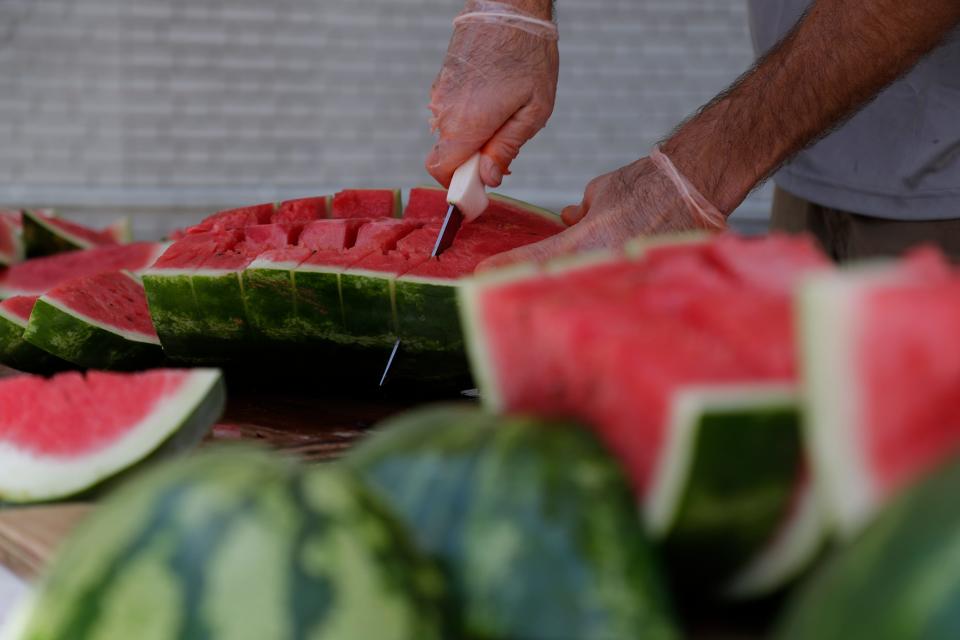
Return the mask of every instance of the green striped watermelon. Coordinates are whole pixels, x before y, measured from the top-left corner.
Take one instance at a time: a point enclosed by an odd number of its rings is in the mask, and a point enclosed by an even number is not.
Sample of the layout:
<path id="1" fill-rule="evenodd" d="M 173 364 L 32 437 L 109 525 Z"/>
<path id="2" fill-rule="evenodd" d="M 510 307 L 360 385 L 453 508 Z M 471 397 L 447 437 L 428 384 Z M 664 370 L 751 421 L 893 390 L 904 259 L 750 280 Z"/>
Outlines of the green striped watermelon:
<path id="1" fill-rule="evenodd" d="M 589 433 L 568 423 L 513 417 L 498 417 L 467 406 L 444 406 L 412 412 L 381 424 L 375 435 L 345 458 L 403 517 L 420 546 L 442 562 L 461 607 L 467 638 L 498 638 L 603 640 L 676 637 L 657 571 L 624 475 Z"/>
<path id="2" fill-rule="evenodd" d="M 883 509 L 871 524 L 815 574 L 790 605 L 774 636 L 780 640 L 899 640 L 904 639 L 951 640 L 960 637 L 960 599 L 960 511 L 957 504 L 957 491 L 960 486 L 960 463 L 955 459 Z"/>
<path id="3" fill-rule="evenodd" d="M 45 374 L 72 369 L 74 365 L 55 356 L 47 351 L 28 342 L 24 337 L 31 315 L 39 296 L 14 296 L 0 301 L 0 363 L 8 367 L 28 373 Z"/>
<path id="4" fill-rule="evenodd" d="M 693 238 L 637 244 L 627 257 L 601 253 L 541 267 L 523 266 L 479 278 L 461 289 L 460 296 L 469 354 L 483 402 L 493 410 L 575 418 L 594 427 L 629 472 L 653 536 L 664 546 L 678 580 L 745 595 L 772 589 L 793 578 L 818 550 L 821 533 L 805 473 L 795 393 L 796 371 L 793 320 L 793 289 L 803 276 L 828 264 L 811 242 L 780 237 L 745 239 L 730 235 L 710 240 Z"/>
<path id="5" fill-rule="evenodd" d="M 22 235 L 22 224 L 20 212 L 9 210 L 0 210 L 0 267 L 7 267 L 22 261 L 25 254 Z"/>
<path id="6" fill-rule="evenodd" d="M 305 473 L 288 461 L 259 452 L 240 449 L 203 454 L 156 469 L 123 487 L 82 524 L 60 552 L 32 602 L 6 637 L 34 640 L 76 638 L 91 640 L 150 638 L 155 640 L 208 639 L 241 640 L 325 639 L 428 640 L 444 637 L 443 580 L 432 564 L 417 553 L 405 533 L 384 508 L 352 475 L 341 469 L 325 468 Z"/>

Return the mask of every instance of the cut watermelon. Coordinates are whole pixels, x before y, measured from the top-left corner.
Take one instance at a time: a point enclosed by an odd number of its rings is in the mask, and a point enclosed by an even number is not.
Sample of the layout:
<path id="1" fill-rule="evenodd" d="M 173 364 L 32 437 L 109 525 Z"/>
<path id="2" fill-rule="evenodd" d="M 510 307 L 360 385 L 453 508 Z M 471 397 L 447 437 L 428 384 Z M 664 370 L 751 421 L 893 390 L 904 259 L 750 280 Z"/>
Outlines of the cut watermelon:
<path id="1" fill-rule="evenodd" d="M 322 196 L 286 201 L 281 203 L 271 218 L 271 222 L 285 224 L 305 224 L 315 220 L 329 218 L 332 201 L 332 196 Z"/>
<path id="2" fill-rule="evenodd" d="M 24 242 L 27 258 L 41 257 L 69 251 L 90 249 L 99 246 L 120 244 L 130 242 L 131 238 L 129 220 L 124 218 L 103 230 L 97 230 L 39 211 L 26 211 L 22 212 Z"/>
<path id="3" fill-rule="evenodd" d="M 852 536 L 888 498 L 958 449 L 960 438 L 960 345 L 955 338 L 960 322 L 960 275 L 951 272 L 945 260 L 925 254 L 897 265 L 859 267 L 820 277 L 806 285 L 801 298 L 801 309 L 805 380 L 809 402 L 809 436 L 816 473 L 833 519 L 842 536 Z"/>
<path id="4" fill-rule="evenodd" d="M 46 374 L 75 368 L 72 364 L 62 360 L 46 351 L 35 346 L 24 339 L 24 334 L 38 296 L 16 296 L 0 301 L 0 364 L 28 373 Z"/>
<path id="5" fill-rule="evenodd" d="M 21 215 L 18 211 L 0 210 L 0 267 L 6 267 L 20 262 L 24 259 L 25 253 L 23 244 Z"/>
<path id="6" fill-rule="evenodd" d="M 159 243 L 139 242 L 130 244 L 99 247 L 83 251 L 76 251 L 31 260 L 13 267 L 0 274 L 0 299 L 15 296 L 38 296 L 69 279 L 110 271 L 127 270 L 133 272 L 139 272 L 150 267 L 164 249 L 164 245 Z"/>
<path id="7" fill-rule="evenodd" d="M 109 272 L 72 280 L 56 287 L 40 297 L 33 309 L 24 337 L 28 342 L 63 360 L 83 368 L 111 370 L 134 370 L 152 367 L 162 363 L 163 355 L 159 340 L 150 318 L 143 286 L 135 276 L 125 272 Z"/>
<path id="8" fill-rule="evenodd" d="M 752 240 L 726 236 L 707 242 L 655 243 L 636 258 L 593 256 L 546 269 L 522 268 L 482 278 L 460 289 L 471 361 L 483 400 L 494 409 L 573 417 L 593 425 L 629 470 L 655 536 L 688 560 L 686 578 L 723 585 L 736 577 L 780 530 L 802 478 L 794 402 L 776 387 L 796 382 L 791 288 L 811 270 L 826 268 L 827 262 L 808 239 L 771 238 Z M 818 545 L 815 539 L 796 551 L 810 556 Z M 785 576 L 765 576 L 756 583 L 772 585 Z M 777 269 L 768 268 L 769 255 L 779 256 Z M 780 566 L 800 564 L 785 558 Z"/>
<path id="9" fill-rule="evenodd" d="M 10 502 L 31 502 L 58 499 L 82 492 L 152 455 L 180 449 L 196 444 L 223 412 L 225 394 L 222 379 L 218 370 L 157 370 L 136 374 L 89 373 L 85 376 L 74 372 L 60 374 L 50 379 L 28 376 L 15 377 L 0 382 L 0 499 Z"/>
<path id="10" fill-rule="evenodd" d="M 400 218 L 403 210 L 400 189 L 353 189 L 339 192 L 332 198 L 331 217 L 336 218 Z"/>
<path id="11" fill-rule="evenodd" d="M 502 212 L 493 211 L 487 223 L 483 218 L 462 228 L 453 247 L 437 261 L 429 258 L 446 205 L 434 189 L 413 189 L 409 219 L 395 219 L 400 209 L 395 190 L 341 191 L 331 202 L 332 219 L 319 218 L 325 198 L 301 201 L 296 205 L 282 206 L 271 214 L 276 222 L 283 214 L 291 232 L 285 236 L 266 232 L 259 214 L 225 212 L 207 221 L 170 247 L 144 279 L 150 309 L 164 349 L 171 357 L 216 363 L 244 353 L 251 346 L 264 354 L 339 353 L 341 349 L 370 351 L 378 367 L 399 336 L 404 344 L 398 370 L 442 378 L 445 362 L 462 377 L 467 370 L 456 310 L 455 287 L 487 256 L 547 237 L 563 228 L 559 220 L 512 205 L 510 227 L 504 227 Z M 249 234 L 256 229 L 267 242 L 252 243 Z"/>

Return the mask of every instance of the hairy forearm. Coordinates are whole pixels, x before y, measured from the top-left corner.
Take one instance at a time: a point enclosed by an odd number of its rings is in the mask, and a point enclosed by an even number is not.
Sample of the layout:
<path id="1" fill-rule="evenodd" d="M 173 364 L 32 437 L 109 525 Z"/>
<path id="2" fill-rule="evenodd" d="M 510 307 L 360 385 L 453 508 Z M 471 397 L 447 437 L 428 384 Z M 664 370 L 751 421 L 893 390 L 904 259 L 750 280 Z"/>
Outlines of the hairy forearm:
<path id="1" fill-rule="evenodd" d="M 867 103 L 887 85 L 914 66 L 920 58 L 934 48 L 960 20 L 960 0 L 818 0 L 788 36 L 727 91 L 706 106 L 662 144 L 665 152 L 700 191 L 723 212 L 730 213 L 756 185 L 772 173 L 785 161 Z"/>

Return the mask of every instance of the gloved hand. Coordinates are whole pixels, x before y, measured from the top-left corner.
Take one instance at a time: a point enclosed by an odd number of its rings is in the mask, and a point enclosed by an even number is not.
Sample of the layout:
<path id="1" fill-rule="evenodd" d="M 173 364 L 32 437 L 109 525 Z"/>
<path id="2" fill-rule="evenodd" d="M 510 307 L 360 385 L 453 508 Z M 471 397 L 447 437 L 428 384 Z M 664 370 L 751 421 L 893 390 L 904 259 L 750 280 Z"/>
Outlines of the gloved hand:
<path id="1" fill-rule="evenodd" d="M 704 198 L 663 153 L 656 148 L 652 154 L 616 171 L 596 178 L 588 184 L 581 205 L 567 206 L 560 215 L 570 228 L 548 239 L 488 258 L 478 266 L 478 271 L 521 262 L 544 262 L 560 255 L 602 248 L 619 248 L 635 237 L 699 229 L 717 231 L 725 229 L 725 216 Z"/>
<path id="2" fill-rule="evenodd" d="M 534 136 L 546 123 L 553 110 L 557 83 L 559 62 L 556 27 L 550 20 L 550 2 L 542 1 L 545 14 L 533 15 L 505 2 L 492 2 L 488 0 L 468 0 L 464 10 L 454 22 L 454 31 L 443 66 L 431 89 L 431 128 L 439 133 L 439 140 L 426 159 L 426 170 L 440 183 L 446 187 L 456 169 L 478 151 L 482 151 L 481 178 L 488 187 L 498 187 L 521 146 Z"/>

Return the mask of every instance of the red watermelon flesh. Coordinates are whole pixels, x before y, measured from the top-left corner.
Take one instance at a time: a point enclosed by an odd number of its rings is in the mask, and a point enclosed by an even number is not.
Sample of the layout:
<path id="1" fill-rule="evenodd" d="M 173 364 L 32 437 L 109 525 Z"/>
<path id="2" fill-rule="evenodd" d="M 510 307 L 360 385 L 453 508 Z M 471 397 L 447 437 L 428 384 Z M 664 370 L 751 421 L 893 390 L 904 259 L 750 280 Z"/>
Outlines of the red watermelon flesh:
<path id="1" fill-rule="evenodd" d="M 345 190 L 338 193 L 333 197 L 331 214 L 331 218 L 393 218 L 400 214 L 396 210 L 397 195 L 395 191 L 384 189 L 360 189 L 356 190 Z"/>
<path id="2" fill-rule="evenodd" d="M 347 267 L 362 262 L 367 256 L 391 251 L 409 235 L 416 232 L 419 224 L 397 219 L 378 219 L 368 222 L 359 228 L 354 246 L 342 251 L 319 251 L 306 260 L 304 264 L 323 266 Z"/>
<path id="3" fill-rule="evenodd" d="M 410 190 L 406 208 L 403 215 L 404 219 L 428 222 L 434 221 L 438 222 L 443 220 L 449 206 L 446 200 L 446 191 L 442 189 L 429 187 L 418 187 Z"/>
<path id="4" fill-rule="evenodd" d="M 156 450 L 175 433 L 191 443 L 198 441 L 222 412 L 223 392 L 221 376 L 217 370 L 195 369 L 191 370 L 157 370 L 133 374 L 118 374 L 92 371 L 85 374 L 73 372 L 60 374 L 49 379 L 35 376 L 19 376 L 0 381 L 0 497 L 12 501 L 48 500 L 77 493 L 139 461 Z"/>
<path id="5" fill-rule="evenodd" d="M 469 230 L 478 227 L 505 236 L 521 234 L 532 235 L 542 239 L 558 233 L 566 227 L 559 217 L 533 208 L 511 200 L 493 195 L 490 204 L 481 216 L 472 222 L 464 224 L 458 237 Z M 408 204 L 404 213 L 404 218 L 409 220 L 432 221 L 442 221 L 448 209 L 445 190 L 428 187 L 420 187 L 411 189 Z"/>
<path id="6" fill-rule="evenodd" d="M 334 250 L 341 250 L 353 247 L 357 240 L 358 230 L 368 221 L 364 219 L 344 219 L 340 220 L 325 220 L 313 222 L 306 225 L 297 242 L 299 246 L 315 251 Z"/>
<path id="7" fill-rule="evenodd" d="M 329 217 L 327 196 L 320 196 L 287 201 L 281 203 L 272 217 L 271 222 L 276 223 L 306 224 L 312 221 Z"/>
<path id="8" fill-rule="evenodd" d="M 139 242 L 122 245 L 111 245 L 80 251 L 75 251 L 42 258 L 33 259 L 10 268 L 0 275 L 0 297 L 8 297 L 18 295 L 40 295 L 61 283 L 74 278 L 110 271 L 126 270 L 134 272 L 141 271 L 153 265 L 164 245 L 157 243 Z"/>
<path id="9" fill-rule="evenodd" d="M 124 331 L 138 334 L 156 340 L 157 335 L 151 320 L 143 287 L 134 277 L 122 272 L 109 272 L 71 280 L 52 289 L 43 297 L 79 315 Z"/>
<path id="10" fill-rule="evenodd" d="M 828 263 L 808 242 L 775 240 L 784 256 L 776 272 L 781 280 L 754 283 L 715 259 L 714 253 L 737 249 L 742 268 L 754 257 L 754 269 L 762 269 L 770 249 L 763 240 L 743 240 L 730 237 L 707 243 L 654 248 L 637 261 L 623 258 L 479 289 L 476 304 L 493 392 L 502 409 L 573 416 L 594 425 L 626 465 L 642 496 L 651 480 L 674 392 L 689 385 L 791 381 L 796 378 L 790 288 L 805 274 Z M 744 304 L 745 312 L 731 311 Z"/>
<path id="11" fill-rule="evenodd" d="M 25 323 L 29 320 L 30 315 L 39 296 L 33 296 L 16 296 L 0 301 L 0 307 L 10 314 L 20 319 Z"/>
<path id="12" fill-rule="evenodd" d="M 808 392 L 815 459 L 840 530 L 847 534 L 856 533 L 881 504 L 960 449 L 960 340 L 960 273 L 950 271 L 945 259 L 925 250 L 894 266 L 851 269 L 813 281 L 803 293 L 802 310 Z"/>
<path id="13" fill-rule="evenodd" d="M 23 251 L 21 233 L 22 225 L 20 213 L 15 211 L 0 210 L 0 265 L 11 265 L 21 260 Z"/>
<path id="14" fill-rule="evenodd" d="M 187 234 L 213 232 L 246 227 L 245 226 L 270 223 L 275 211 L 275 206 L 271 203 L 267 203 L 218 212 L 206 218 L 199 223 L 187 229 Z"/>

